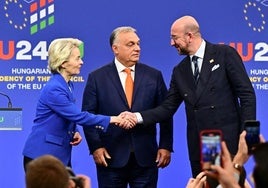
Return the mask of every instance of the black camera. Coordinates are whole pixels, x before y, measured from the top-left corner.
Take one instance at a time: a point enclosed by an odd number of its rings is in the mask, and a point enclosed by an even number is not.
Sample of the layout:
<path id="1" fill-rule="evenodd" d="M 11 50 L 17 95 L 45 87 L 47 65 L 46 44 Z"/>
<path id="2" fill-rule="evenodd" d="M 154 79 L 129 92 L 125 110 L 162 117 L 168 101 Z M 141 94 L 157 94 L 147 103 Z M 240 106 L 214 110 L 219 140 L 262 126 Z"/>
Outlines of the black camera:
<path id="1" fill-rule="evenodd" d="M 75 188 L 83 188 L 83 183 L 81 178 L 77 177 L 73 171 L 70 167 L 66 167 L 66 171 L 67 170 L 69 174 L 69 178 L 75 183 Z"/>

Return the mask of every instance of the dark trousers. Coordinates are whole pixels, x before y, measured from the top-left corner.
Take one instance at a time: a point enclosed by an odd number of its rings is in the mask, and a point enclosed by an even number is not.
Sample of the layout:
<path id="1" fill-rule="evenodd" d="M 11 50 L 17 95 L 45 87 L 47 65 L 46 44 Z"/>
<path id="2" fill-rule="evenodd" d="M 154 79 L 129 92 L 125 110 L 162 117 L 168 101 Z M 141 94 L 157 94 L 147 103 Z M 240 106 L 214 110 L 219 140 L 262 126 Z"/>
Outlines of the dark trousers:
<path id="1" fill-rule="evenodd" d="M 157 186 L 158 174 L 158 170 L 157 166 L 149 167 L 142 167 L 138 165 L 134 154 L 132 153 L 128 162 L 127 165 L 121 168 L 115 168 L 103 167 L 97 166 L 97 170 L 98 182 L 99 188 L 125 188 L 129 185 L 130 188 L 156 188 Z"/>

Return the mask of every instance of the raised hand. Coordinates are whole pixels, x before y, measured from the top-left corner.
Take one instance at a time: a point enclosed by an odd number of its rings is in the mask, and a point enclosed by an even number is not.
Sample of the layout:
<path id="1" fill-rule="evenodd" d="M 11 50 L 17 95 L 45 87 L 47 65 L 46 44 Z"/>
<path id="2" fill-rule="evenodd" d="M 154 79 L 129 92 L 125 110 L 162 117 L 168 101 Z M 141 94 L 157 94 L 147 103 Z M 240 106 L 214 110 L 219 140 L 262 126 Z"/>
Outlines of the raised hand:
<path id="1" fill-rule="evenodd" d="M 85 188 L 91 188 L 91 181 L 90 177 L 86 176 L 88 175 L 82 174 L 77 174 L 75 178 L 78 178 L 80 182 L 82 187 Z M 71 185 L 68 187 L 77 187 L 76 183 L 72 180 L 70 179 L 69 185 Z"/>
<path id="2" fill-rule="evenodd" d="M 240 187 L 234 176 L 235 168 L 233 167 L 233 163 L 231 159 L 231 156 L 225 142 L 223 141 L 221 145 L 222 145 L 222 166 L 218 165 L 211 165 L 211 169 L 214 171 L 206 171 L 206 174 L 211 177 L 217 179 L 223 188 L 230 188 L 228 187 L 236 188 L 240 188 Z"/>
<path id="3" fill-rule="evenodd" d="M 245 137 L 246 135 L 246 131 L 244 131 L 240 134 L 239 141 L 238 150 L 233 160 L 233 164 L 234 163 L 238 164 L 242 166 L 246 163 L 249 158 L 248 150 L 248 146 L 247 146 Z"/>
<path id="4" fill-rule="evenodd" d="M 186 187 L 187 188 L 201 188 L 205 187 L 206 181 L 206 179 L 205 172 L 203 172 L 199 173 L 196 177 L 197 178 L 191 178 L 189 179 L 187 184 Z"/>

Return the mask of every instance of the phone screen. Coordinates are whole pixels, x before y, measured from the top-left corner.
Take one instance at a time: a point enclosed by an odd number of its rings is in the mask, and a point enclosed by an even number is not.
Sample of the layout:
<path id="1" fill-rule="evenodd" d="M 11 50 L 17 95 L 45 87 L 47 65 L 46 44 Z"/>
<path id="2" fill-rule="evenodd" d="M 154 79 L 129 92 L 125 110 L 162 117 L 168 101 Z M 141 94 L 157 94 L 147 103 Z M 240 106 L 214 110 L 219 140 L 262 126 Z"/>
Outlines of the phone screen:
<path id="1" fill-rule="evenodd" d="M 210 170 L 210 166 L 213 164 L 214 165 L 221 165 L 221 142 L 222 138 L 221 133 L 220 131 L 202 131 L 200 136 L 201 140 L 201 161 L 203 170 Z"/>
<path id="2" fill-rule="evenodd" d="M 249 120 L 245 121 L 246 138 L 246 140 L 248 148 L 249 154 L 253 150 L 255 145 L 259 143 L 260 143 L 259 135 L 260 133 L 260 122 L 255 120 Z"/>

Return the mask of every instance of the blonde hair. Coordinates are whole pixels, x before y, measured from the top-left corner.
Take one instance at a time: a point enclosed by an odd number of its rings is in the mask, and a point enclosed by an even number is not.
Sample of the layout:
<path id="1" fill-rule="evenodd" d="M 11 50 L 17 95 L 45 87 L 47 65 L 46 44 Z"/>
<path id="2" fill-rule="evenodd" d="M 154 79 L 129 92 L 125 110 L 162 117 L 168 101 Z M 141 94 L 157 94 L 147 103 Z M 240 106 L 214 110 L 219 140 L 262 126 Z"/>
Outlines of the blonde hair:
<path id="1" fill-rule="evenodd" d="M 48 68 L 51 72 L 52 73 L 57 73 L 61 72 L 61 67 L 62 63 L 68 61 L 72 52 L 73 49 L 77 47 L 78 48 L 83 43 L 81 40 L 73 38 L 59 38 L 54 40 L 53 40 L 49 46 L 48 53 Z"/>

